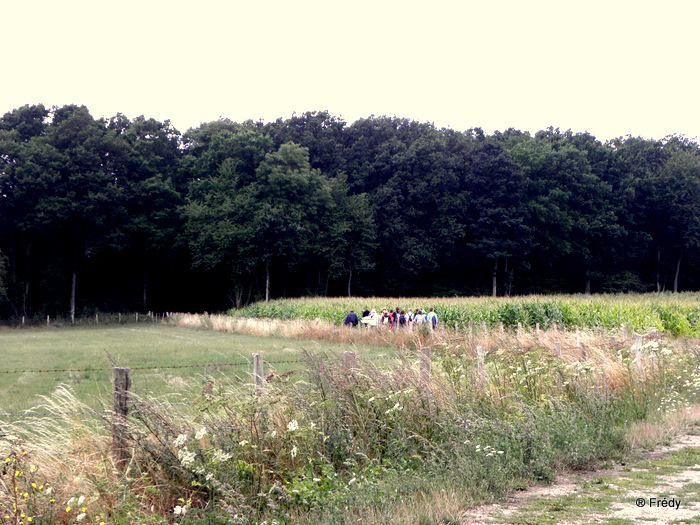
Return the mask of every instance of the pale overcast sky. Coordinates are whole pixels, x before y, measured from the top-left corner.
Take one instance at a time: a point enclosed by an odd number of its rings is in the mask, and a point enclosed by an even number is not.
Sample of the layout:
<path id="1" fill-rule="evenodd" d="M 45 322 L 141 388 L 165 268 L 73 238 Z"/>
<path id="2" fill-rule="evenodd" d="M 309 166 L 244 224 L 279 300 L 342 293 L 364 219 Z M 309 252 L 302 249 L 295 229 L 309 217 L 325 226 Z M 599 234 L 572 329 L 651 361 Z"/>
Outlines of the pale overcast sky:
<path id="1" fill-rule="evenodd" d="M 3 21 L 1 33 L 3 75 L 0 84 L 0 114 L 26 104 L 63 105 L 73 103 L 87 106 L 94 117 L 110 117 L 119 112 L 132 119 L 140 115 L 170 121 L 181 131 L 224 116 L 235 121 L 288 118 L 295 112 L 327 110 L 350 123 L 373 114 L 403 117 L 461 131 L 478 126 L 490 134 L 511 127 L 532 133 L 552 126 L 579 132 L 588 131 L 602 141 L 627 134 L 656 139 L 675 132 L 692 139 L 700 136 L 700 120 L 698 59 L 700 55 L 700 1 L 534 0 L 335 1 L 331 0 L 165 0 L 41 0 L 1 0 Z"/>

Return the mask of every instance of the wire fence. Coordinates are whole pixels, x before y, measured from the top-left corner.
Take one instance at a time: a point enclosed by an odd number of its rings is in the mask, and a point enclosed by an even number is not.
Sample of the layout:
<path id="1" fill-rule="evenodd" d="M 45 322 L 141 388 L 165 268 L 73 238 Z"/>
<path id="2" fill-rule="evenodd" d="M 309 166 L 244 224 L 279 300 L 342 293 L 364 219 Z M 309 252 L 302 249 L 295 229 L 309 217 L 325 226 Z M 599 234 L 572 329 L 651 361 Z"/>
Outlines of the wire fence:
<path id="1" fill-rule="evenodd" d="M 12 412 L 0 413 L 0 418 L 7 420 L 30 418 L 52 417 L 57 418 L 74 415 L 95 415 L 103 417 L 110 417 L 114 412 L 110 410 L 87 410 L 66 412 L 56 411 L 49 412 L 43 411 L 39 412 L 34 409 L 29 409 L 21 412 Z M 211 363 L 202 363 L 175 365 L 156 365 L 127 367 L 131 371 L 144 371 L 175 370 L 203 368 L 253 367 L 255 359 L 233 362 Z M 27 374 L 109 372 L 118 367 L 107 367 L 63 368 L 5 369 L 0 371 L 0 375 Z M 306 364 L 308 360 L 301 358 L 294 359 L 274 360 L 264 360 L 265 365 L 283 365 Z M 386 354 L 387 355 L 362 357 L 367 361 L 388 361 L 395 360 L 398 356 Z M 192 404 L 183 402 L 181 403 L 168 403 L 167 406 L 187 406 Z M 322 353 L 325 358 L 330 357 Z"/>

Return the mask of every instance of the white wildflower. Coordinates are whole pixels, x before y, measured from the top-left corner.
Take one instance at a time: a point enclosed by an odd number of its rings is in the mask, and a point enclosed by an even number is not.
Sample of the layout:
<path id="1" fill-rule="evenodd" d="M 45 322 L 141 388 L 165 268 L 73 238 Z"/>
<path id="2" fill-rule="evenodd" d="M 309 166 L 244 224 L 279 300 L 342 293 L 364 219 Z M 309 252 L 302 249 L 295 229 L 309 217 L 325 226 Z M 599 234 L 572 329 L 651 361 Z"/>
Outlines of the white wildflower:
<path id="1" fill-rule="evenodd" d="M 393 406 L 393 407 L 385 412 L 385 414 L 389 414 L 393 412 L 393 411 L 400 410 L 402 408 L 398 402 Z"/>
<path id="2" fill-rule="evenodd" d="M 295 431 L 298 430 L 299 426 L 297 421 L 298 420 L 294 419 L 287 424 L 287 430 L 291 432 L 291 431 Z"/>
<path id="3" fill-rule="evenodd" d="M 78 515 L 77 515 L 75 519 L 79 522 L 83 520 L 87 515 L 86 513 L 82 513 Z"/>
<path id="4" fill-rule="evenodd" d="M 207 429 L 204 427 L 200 428 L 195 435 L 195 439 L 198 440 L 202 439 L 207 433 Z"/>
<path id="5" fill-rule="evenodd" d="M 183 466 L 186 467 L 190 466 L 194 463 L 195 457 L 195 453 L 188 450 L 188 449 L 184 448 L 178 452 L 178 458 Z"/>
<path id="6" fill-rule="evenodd" d="M 181 448 L 186 443 L 187 439 L 187 435 L 185 434 L 181 434 L 177 436 L 178 437 L 174 440 L 174 444 L 177 448 Z"/>
<path id="7" fill-rule="evenodd" d="M 178 515 L 185 515 L 187 511 L 187 507 L 185 506 L 176 505 L 173 510 L 173 514 Z"/>
<path id="8" fill-rule="evenodd" d="M 297 449 L 296 444 L 291 450 L 291 457 L 294 458 L 297 456 Z"/>
<path id="9" fill-rule="evenodd" d="M 223 462 L 228 460 L 232 457 L 231 454 L 223 452 L 222 450 L 217 450 L 213 453 L 213 458 L 215 462 Z"/>

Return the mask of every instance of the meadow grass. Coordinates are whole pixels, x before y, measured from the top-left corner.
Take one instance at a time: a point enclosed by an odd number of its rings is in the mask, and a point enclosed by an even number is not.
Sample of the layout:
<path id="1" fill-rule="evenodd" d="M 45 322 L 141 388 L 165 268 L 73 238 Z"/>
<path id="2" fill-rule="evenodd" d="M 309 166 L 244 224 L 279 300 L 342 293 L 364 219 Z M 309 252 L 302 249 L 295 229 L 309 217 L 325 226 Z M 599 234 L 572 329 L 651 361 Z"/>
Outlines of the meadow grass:
<path id="1" fill-rule="evenodd" d="M 0 414 L 16 413 L 32 407 L 61 384 L 69 385 L 79 398 L 95 409 L 110 403 L 112 372 L 113 366 L 132 367 L 133 390 L 136 395 L 161 397 L 167 394 L 180 395 L 189 380 L 196 379 L 205 384 L 210 376 L 223 375 L 237 377 L 244 383 L 251 381 L 251 354 L 261 354 L 267 363 L 266 373 L 283 373 L 303 367 L 300 357 L 301 350 L 325 352 L 358 351 L 358 346 L 352 343 L 334 342 L 319 343 L 309 339 L 291 339 L 227 333 L 214 330 L 194 330 L 169 324 L 153 323 L 148 324 L 10 329 L 0 330 Z M 374 345 L 361 348 L 360 352 L 373 356 L 386 355 L 386 348 Z M 240 366 L 204 366 L 218 363 L 244 363 Z M 62 370 L 54 372 L 33 372 L 29 370 Z"/>

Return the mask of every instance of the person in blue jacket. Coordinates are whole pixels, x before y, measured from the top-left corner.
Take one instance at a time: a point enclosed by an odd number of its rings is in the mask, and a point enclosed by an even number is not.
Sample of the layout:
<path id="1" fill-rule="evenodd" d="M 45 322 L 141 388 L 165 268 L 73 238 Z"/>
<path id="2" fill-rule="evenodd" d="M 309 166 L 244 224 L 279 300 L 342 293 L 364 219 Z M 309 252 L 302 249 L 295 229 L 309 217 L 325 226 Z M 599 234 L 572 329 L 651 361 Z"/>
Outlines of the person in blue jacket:
<path id="1" fill-rule="evenodd" d="M 438 317 L 436 313 L 434 312 L 434 308 L 430 306 L 429 312 L 427 316 L 427 320 L 430 324 L 431 328 L 434 329 L 437 327 L 438 321 Z"/>
<path id="2" fill-rule="evenodd" d="M 344 325 L 356 327 L 358 325 L 359 321 L 357 314 L 352 310 L 347 314 L 347 315 L 344 322 Z"/>

